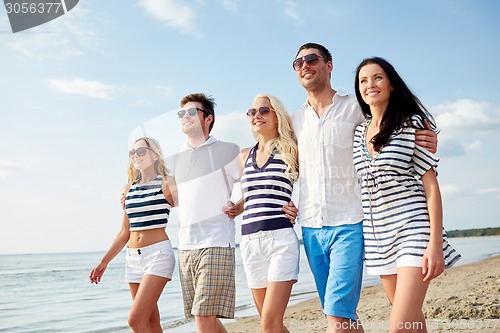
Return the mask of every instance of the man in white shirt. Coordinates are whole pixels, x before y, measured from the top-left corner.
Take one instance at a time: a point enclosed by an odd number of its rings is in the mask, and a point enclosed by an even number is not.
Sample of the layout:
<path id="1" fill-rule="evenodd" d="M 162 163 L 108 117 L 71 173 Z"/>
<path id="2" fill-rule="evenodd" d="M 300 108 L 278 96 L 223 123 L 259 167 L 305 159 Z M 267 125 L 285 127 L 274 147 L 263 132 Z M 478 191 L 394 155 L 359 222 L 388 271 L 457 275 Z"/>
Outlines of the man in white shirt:
<path id="1" fill-rule="evenodd" d="M 167 159 L 166 164 L 170 171 L 169 183 L 179 208 L 180 229 L 179 234 L 179 266 L 180 278 L 183 295 L 185 316 L 189 318 L 194 316 L 197 332 L 221 333 L 226 331 L 219 318 L 234 318 L 235 296 L 235 221 L 221 210 L 230 201 L 233 185 L 240 177 L 240 168 L 238 157 L 240 150 L 237 145 L 220 141 L 209 135 L 215 121 L 214 100 L 200 93 L 186 95 L 181 102 L 182 109 L 178 113 L 181 123 L 181 128 L 188 138 L 182 152 Z"/>
<path id="2" fill-rule="evenodd" d="M 305 251 L 314 277 L 323 309 L 328 321 L 327 332 L 363 332 L 362 324 L 357 319 L 356 310 L 360 296 L 363 266 L 363 236 L 362 225 L 363 215 L 360 191 L 353 163 L 352 148 L 355 128 L 364 118 L 355 96 L 333 89 L 330 82 L 333 69 L 332 56 L 324 46 L 314 43 L 307 43 L 300 47 L 293 63 L 299 81 L 307 93 L 307 100 L 293 116 L 294 129 L 298 140 L 299 153 L 300 187 L 298 211 L 298 221 L 301 225 Z M 431 131 L 422 131 L 417 139 L 417 143 L 435 151 L 437 143 L 436 135 Z"/>

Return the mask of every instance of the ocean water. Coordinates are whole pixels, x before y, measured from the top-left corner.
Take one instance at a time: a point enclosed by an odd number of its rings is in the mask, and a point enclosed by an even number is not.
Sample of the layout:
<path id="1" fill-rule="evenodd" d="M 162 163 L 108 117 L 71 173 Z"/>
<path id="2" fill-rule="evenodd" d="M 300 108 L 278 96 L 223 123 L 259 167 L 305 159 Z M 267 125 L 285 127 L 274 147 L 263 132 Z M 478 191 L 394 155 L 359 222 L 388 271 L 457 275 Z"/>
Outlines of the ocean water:
<path id="1" fill-rule="evenodd" d="M 101 283 L 97 285 L 91 285 L 88 278 L 89 272 L 102 256 L 103 252 L 88 253 L 26 254 L 18 255 L 0 255 L 0 332 L 17 333 L 39 332 L 110 333 L 130 332 L 127 323 L 127 317 L 131 304 L 131 299 L 127 285 L 123 279 L 124 261 L 123 252 L 109 265 Z M 194 323 L 184 321 L 181 291 L 176 267 L 173 280 L 167 284 L 159 302 L 162 321 L 166 332 L 194 332 Z M 500 237 L 482 237 L 480 238 L 451 238 L 450 242 L 462 255 L 461 265 L 481 260 L 493 255 L 500 255 Z M 236 316 L 257 314 L 247 285 L 237 248 L 236 256 L 237 260 L 236 275 L 237 287 Z M 294 286 L 290 303 L 295 303 L 302 300 L 316 296 L 314 283 L 302 247 L 301 258 L 301 270 L 298 283 Z M 366 275 L 362 284 L 367 285 L 378 283 L 378 278 Z"/>

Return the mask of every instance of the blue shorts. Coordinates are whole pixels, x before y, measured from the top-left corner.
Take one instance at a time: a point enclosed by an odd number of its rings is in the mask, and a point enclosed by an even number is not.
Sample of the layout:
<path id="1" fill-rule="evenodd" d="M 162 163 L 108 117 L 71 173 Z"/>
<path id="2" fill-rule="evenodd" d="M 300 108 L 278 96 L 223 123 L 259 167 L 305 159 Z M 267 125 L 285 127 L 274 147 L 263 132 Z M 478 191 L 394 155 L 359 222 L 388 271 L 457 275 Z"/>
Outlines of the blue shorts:
<path id="1" fill-rule="evenodd" d="M 305 250 L 311 270 L 313 274 L 323 310 L 326 315 L 357 320 L 356 311 L 360 296 L 363 271 L 363 254 L 364 248 L 362 222 L 356 224 L 336 226 L 325 226 L 317 228 L 302 227 L 302 236 Z"/>

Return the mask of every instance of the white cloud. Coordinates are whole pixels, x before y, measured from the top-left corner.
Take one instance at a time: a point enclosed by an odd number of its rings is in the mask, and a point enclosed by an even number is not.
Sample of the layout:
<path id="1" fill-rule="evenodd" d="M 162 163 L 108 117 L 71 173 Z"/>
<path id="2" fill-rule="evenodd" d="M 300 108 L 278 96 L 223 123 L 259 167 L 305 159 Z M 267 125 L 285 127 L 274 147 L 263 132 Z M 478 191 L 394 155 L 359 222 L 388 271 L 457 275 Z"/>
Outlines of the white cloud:
<path id="1" fill-rule="evenodd" d="M 452 196 L 460 192 L 460 188 L 458 185 L 454 184 L 441 184 L 440 186 L 440 190 L 443 196 L 443 197 Z"/>
<path id="2" fill-rule="evenodd" d="M 84 5 L 80 3 L 77 10 L 73 10 L 61 17 L 40 26 L 35 27 L 24 33 L 16 34 L 16 38 L 9 40 L 5 45 L 12 50 L 28 58 L 38 60 L 56 59 L 57 60 L 79 57 L 89 50 L 99 51 L 99 36 L 95 31 L 96 17 L 91 15 Z"/>
<path id="3" fill-rule="evenodd" d="M 481 190 L 478 191 L 478 193 L 483 194 L 489 195 L 494 197 L 495 198 L 500 200 L 500 187 L 491 187 L 493 188 L 488 188 Z"/>
<path id="4" fill-rule="evenodd" d="M 475 150 L 479 149 L 483 147 L 483 145 L 482 141 L 478 140 L 476 140 L 472 142 L 465 145 L 465 147 L 469 150 Z"/>
<path id="5" fill-rule="evenodd" d="M 490 135 L 496 130 L 500 130 L 500 106 L 493 105 L 490 103 L 476 101 L 468 99 L 461 99 L 451 103 L 443 103 L 431 108 L 431 113 L 434 114 L 438 127 L 441 131 L 439 135 L 439 144 L 438 149 L 440 157 L 458 156 L 463 155 L 468 151 L 482 149 L 487 142 L 480 139 Z"/>
<path id="6" fill-rule="evenodd" d="M 500 194 L 500 187 L 491 187 L 493 188 L 488 188 L 477 191 L 482 194 L 489 194 L 491 193 L 496 194 Z"/>
<path id="7" fill-rule="evenodd" d="M 227 10 L 231 12 L 236 12 L 238 8 L 236 1 L 232 0 L 218 0 L 219 3 Z"/>
<path id="8" fill-rule="evenodd" d="M 9 179 L 14 178 L 16 174 L 22 171 L 28 170 L 32 170 L 31 169 L 28 163 L 26 164 L 22 164 L 18 162 L 14 162 L 9 160 L 0 160 L 0 179 Z"/>
<path id="9" fill-rule="evenodd" d="M 147 107 L 152 105 L 152 102 L 148 100 L 142 99 L 138 99 L 135 104 L 137 106 L 143 108 L 143 107 Z"/>
<path id="10" fill-rule="evenodd" d="M 438 146 L 438 153 L 439 157 L 446 157 L 461 156 L 465 154 L 465 150 L 463 145 L 461 143 L 454 139 L 446 139 L 446 135 L 444 139 L 440 138 L 442 134 L 439 134 L 438 139 L 439 139 Z"/>
<path id="11" fill-rule="evenodd" d="M 111 85 L 107 85 L 96 81 L 90 81 L 76 78 L 72 80 L 52 79 L 47 80 L 53 88 L 63 93 L 72 94 L 78 94 L 87 96 L 92 98 L 107 99 L 112 99 L 111 95 L 117 87 Z"/>
<path id="12" fill-rule="evenodd" d="M 466 131 L 479 131 L 497 128 L 500 128 L 500 113 L 497 106 L 495 111 L 489 103 L 479 102 L 467 99 L 461 99 L 453 103 L 444 103 L 432 108 L 432 112 L 437 115 L 436 120 L 438 126 L 442 131 L 448 135 L 454 135 Z"/>
<path id="13" fill-rule="evenodd" d="M 477 140 L 467 143 L 460 142 L 459 137 L 451 137 L 445 134 L 443 138 L 440 133 L 437 139 L 439 139 L 438 146 L 438 153 L 439 157 L 447 157 L 462 156 L 471 151 L 476 151 L 482 149 L 484 145 L 481 140 Z"/>
<path id="14" fill-rule="evenodd" d="M 5 179 L 12 178 L 14 175 L 14 173 L 8 170 L 6 170 L 0 167 L 0 179 Z"/>
<path id="15" fill-rule="evenodd" d="M 79 57 L 83 53 L 79 47 L 69 38 L 57 38 L 55 33 L 33 33 L 31 34 L 26 34 L 21 38 L 14 39 L 6 44 L 9 48 L 28 58 L 40 60 L 51 59 L 63 59 L 73 57 Z"/>
<path id="16" fill-rule="evenodd" d="M 175 29 L 179 29 L 181 32 L 190 34 L 195 33 L 195 23 L 196 13 L 189 7 L 184 5 L 181 1 L 173 0 L 164 0 L 160 1 L 156 0 L 139 0 L 138 3 L 140 7 L 144 8 L 147 13 L 157 20 L 163 22 L 168 26 Z"/>
<path id="17" fill-rule="evenodd" d="M 163 85 L 156 85 L 155 88 L 156 89 L 164 96 L 170 96 L 172 94 L 173 90 L 173 88 L 169 86 Z"/>
<path id="18" fill-rule="evenodd" d="M 297 6 L 298 8 L 297 2 L 292 0 L 281 0 L 278 2 L 284 3 L 285 7 L 285 14 L 297 23 L 301 24 L 302 22 L 303 24 L 303 20 L 300 16 L 297 11 Z"/>

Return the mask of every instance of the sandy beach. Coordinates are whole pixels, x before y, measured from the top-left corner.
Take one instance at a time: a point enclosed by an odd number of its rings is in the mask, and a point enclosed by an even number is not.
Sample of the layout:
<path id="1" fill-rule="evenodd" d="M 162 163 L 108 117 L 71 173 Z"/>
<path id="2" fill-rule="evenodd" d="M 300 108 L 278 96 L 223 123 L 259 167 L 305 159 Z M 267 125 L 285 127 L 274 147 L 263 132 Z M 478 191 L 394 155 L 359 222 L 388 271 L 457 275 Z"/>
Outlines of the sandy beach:
<path id="1" fill-rule="evenodd" d="M 480 262 L 448 269 L 440 276 L 431 282 L 423 309 L 427 322 L 428 332 L 476 332 L 489 333 L 500 332 L 500 256 L 495 256 Z M 390 305 L 380 284 L 363 288 L 358 309 L 358 314 L 367 333 L 387 332 L 387 320 L 390 310 Z M 306 333 L 326 332 L 326 321 L 321 310 L 318 297 L 289 307 L 285 314 L 285 324 L 291 333 Z M 224 324 L 229 332 L 240 333 L 249 333 L 260 332 L 259 326 L 261 322 L 257 316 L 239 318 L 234 322 Z"/>

